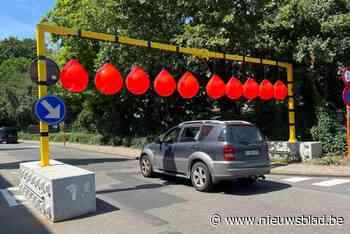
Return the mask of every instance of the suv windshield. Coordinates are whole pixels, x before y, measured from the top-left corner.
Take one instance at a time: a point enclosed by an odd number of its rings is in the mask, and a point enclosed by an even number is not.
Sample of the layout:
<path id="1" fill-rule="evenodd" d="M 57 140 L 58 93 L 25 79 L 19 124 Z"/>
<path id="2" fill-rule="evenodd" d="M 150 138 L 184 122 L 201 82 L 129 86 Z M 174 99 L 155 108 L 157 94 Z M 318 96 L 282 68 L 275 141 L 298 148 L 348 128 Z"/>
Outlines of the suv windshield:
<path id="1" fill-rule="evenodd" d="M 259 130 L 255 126 L 247 125 L 231 125 L 226 128 L 227 140 L 230 142 L 238 144 L 252 144 L 262 142 L 263 138 Z"/>

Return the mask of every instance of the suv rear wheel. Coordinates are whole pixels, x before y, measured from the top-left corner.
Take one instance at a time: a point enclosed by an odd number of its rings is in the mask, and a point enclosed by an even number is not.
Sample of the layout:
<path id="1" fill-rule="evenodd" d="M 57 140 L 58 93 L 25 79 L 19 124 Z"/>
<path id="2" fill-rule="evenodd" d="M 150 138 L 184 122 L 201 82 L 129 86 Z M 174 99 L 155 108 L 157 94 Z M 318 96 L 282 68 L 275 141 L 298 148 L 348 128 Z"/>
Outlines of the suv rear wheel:
<path id="1" fill-rule="evenodd" d="M 192 183 L 196 190 L 201 191 L 209 191 L 212 187 L 213 183 L 212 185 L 211 176 L 208 168 L 204 163 L 200 162 L 197 162 L 192 166 L 191 171 L 191 179 Z"/>
<path id="2" fill-rule="evenodd" d="M 140 166 L 141 172 L 144 177 L 152 177 L 154 174 L 153 168 L 152 164 L 148 155 L 143 155 L 141 158 L 140 162 Z"/>

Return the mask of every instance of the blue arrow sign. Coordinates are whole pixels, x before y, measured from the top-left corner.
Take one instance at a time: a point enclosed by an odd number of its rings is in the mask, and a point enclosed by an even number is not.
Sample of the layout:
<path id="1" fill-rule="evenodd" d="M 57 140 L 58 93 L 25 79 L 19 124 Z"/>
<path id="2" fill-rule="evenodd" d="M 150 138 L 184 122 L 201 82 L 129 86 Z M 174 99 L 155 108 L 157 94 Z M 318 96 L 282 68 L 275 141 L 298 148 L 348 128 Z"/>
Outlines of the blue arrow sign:
<path id="1" fill-rule="evenodd" d="M 55 96 L 51 96 L 49 95 L 43 97 L 36 102 L 34 108 L 34 112 L 36 117 L 41 121 L 46 123 L 50 125 L 54 125 L 59 123 L 63 121 L 65 117 L 66 109 L 64 102 L 59 98 Z"/>

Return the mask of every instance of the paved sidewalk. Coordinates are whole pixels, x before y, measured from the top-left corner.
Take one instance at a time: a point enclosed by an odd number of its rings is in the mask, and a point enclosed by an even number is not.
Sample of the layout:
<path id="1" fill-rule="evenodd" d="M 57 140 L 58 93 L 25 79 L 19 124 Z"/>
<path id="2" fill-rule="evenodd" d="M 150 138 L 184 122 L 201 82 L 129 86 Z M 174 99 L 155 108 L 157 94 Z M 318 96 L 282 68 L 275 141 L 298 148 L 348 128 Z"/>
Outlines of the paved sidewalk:
<path id="1" fill-rule="evenodd" d="M 280 164 L 273 164 L 271 174 L 290 175 L 318 176 L 323 176 L 346 177 L 350 177 L 350 166 L 329 166 L 313 165 L 302 163 L 293 163 L 288 165 Z M 103 146 L 92 145 L 72 143 L 67 142 L 66 147 L 82 150 L 103 153 L 111 154 L 121 156 L 131 157 L 135 158 L 139 156 L 142 150 L 125 147 Z M 50 145 L 63 147 L 63 143 L 54 142 L 50 142 Z M 21 140 L 22 142 L 29 143 L 38 143 L 38 141 L 33 141 Z"/>

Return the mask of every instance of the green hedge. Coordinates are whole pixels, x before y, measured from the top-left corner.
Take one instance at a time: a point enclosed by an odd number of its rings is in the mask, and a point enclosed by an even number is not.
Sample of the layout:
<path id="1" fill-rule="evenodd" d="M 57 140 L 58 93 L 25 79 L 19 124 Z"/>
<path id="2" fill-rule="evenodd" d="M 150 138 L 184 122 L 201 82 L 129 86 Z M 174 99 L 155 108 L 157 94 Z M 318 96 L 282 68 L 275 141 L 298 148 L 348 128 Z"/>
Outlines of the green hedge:
<path id="1" fill-rule="evenodd" d="M 66 133 L 65 135 L 67 142 L 76 143 L 96 145 L 103 145 L 122 146 L 136 148 L 142 148 L 146 144 L 150 142 L 155 138 L 154 136 L 144 137 L 123 137 L 117 136 L 105 137 L 99 134 L 85 133 Z M 18 135 L 19 139 L 26 140 L 39 140 L 39 134 L 32 134 L 21 132 Z M 62 133 L 51 133 L 49 136 L 50 141 L 57 142 L 63 142 L 64 136 Z"/>
<path id="2" fill-rule="evenodd" d="M 311 132 L 313 139 L 321 143 L 324 156 L 328 154 L 346 155 L 347 149 L 347 139 L 346 132 L 341 132 L 336 129 L 338 128 L 334 110 L 332 112 L 326 103 L 325 105 L 317 107 L 317 117 L 318 121 L 316 125 L 312 127 Z"/>

